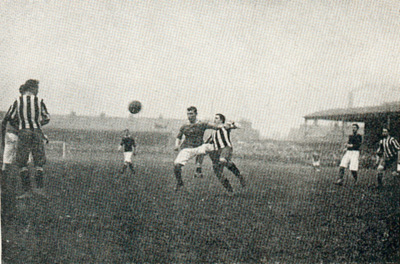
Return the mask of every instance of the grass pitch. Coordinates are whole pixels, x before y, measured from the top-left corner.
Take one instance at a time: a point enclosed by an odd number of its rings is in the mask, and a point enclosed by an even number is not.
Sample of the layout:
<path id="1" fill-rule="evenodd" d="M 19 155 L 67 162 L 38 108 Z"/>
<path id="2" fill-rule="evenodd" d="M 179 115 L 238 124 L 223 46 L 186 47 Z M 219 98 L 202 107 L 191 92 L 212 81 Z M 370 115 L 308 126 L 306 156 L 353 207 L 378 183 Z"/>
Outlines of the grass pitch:
<path id="1" fill-rule="evenodd" d="M 332 185 L 337 175 L 337 168 L 324 168 L 318 173 L 313 171 L 311 167 L 293 164 L 269 164 L 261 160 L 237 159 L 237 164 L 249 184 L 243 190 L 235 177 L 225 170 L 235 190 L 234 195 L 228 195 L 212 173 L 210 161 L 206 159 L 204 167 L 205 178 L 194 178 L 194 165 L 190 164 L 183 169 L 185 188 L 178 193 L 174 192 L 175 181 L 172 171 L 173 155 L 156 155 L 144 154 L 134 157 L 136 174 L 119 174 L 122 153 L 82 153 L 66 161 L 51 159 L 46 167 L 46 190 L 49 198 L 38 197 L 16 202 L 12 219 L 3 213 L 2 230 L 3 263 L 254 263 L 379 262 L 399 263 L 399 202 L 400 198 L 399 179 L 386 175 L 384 189 L 378 190 L 372 186 L 375 182 L 374 171 L 361 171 L 358 184 L 354 185 L 350 176 L 343 187 Z M 20 194 L 20 181 L 15 170 L 7 179 L 9 193 Z"/>

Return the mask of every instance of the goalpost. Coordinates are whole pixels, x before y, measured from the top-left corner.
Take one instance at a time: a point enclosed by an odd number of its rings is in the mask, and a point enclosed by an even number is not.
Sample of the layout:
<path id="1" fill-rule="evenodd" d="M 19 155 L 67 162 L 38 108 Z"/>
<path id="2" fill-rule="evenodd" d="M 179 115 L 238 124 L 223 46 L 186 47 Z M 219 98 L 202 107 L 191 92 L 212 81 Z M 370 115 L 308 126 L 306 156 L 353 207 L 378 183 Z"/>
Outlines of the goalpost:
<path id="1" fill-rule="evenodd" d="M 50 141 L 49 143 L 45 145 L 48 150 L 56 152 L 61 154 L 62 159 L 66 159 L 67 158 L 67 154 L 69 156 L 70 153 L 69 152 L 67 148 L 67 143 L 64 141 Z"/>

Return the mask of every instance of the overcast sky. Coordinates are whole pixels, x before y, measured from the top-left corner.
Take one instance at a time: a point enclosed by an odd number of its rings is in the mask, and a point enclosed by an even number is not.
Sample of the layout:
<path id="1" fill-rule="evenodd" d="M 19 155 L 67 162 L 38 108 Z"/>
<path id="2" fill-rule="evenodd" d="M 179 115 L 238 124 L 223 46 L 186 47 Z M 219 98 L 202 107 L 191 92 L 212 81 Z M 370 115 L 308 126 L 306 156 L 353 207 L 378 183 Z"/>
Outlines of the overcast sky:
<path id="1" fill-rule="evenodd" d="M 156 117 L 185 118 L 185 108 L 191 105 L 197 105 L 201 119 L 211 118 L 215 112 L 222 112 L 231 120 L 249 119 L 262 134 L 268 137 L 280 131 L 284 134 L 303 122 L 302 116 L 315 111 L 347 106 L 348 93 L 354 90 L 354 106 L 372 105 L 400 99 L 400 0 L 321 1 L 250 0 L 142 1 L 2 1 L 0 17 L 0 90 L 0 109 L 6 110 L 18 93 L 18 88 L 28 78 L 40 79 L 40 93 L 45 100 L 51 113 L 64 114 L 74 111 L 79 115 L 98 115 L 103 112 L 111 116 L 127 116 L 127 105 L 130 100 L 141 100 L 144 108 L 139 116 Z"/>

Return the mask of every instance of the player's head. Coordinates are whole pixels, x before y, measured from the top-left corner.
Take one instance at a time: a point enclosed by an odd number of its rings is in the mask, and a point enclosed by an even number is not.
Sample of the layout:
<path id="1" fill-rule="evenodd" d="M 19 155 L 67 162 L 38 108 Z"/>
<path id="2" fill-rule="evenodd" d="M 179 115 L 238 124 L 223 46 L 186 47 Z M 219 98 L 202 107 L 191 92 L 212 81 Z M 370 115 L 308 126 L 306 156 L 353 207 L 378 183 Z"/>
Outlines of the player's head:
<path id="1" fill-rule="evenodd" d="M 30 79 L 28 80 L 27 80 L 23 86 L 23 87 L 24 88 L 20 87 L 20 92 L 24 93 L 29 92 L 35 95 L 39 94 L 38 93 L 39 87 L 39 82 L 38 80 Z"/>
<path id="2" fill-rule="evenodd" d="M 25 91 L 25 86 L 23 85 L 21 85 L 19 89 L 19 91 L 22 95 Z"/>
<path id="3" fill-rule="evenodd" d="M 218 112 L 215 116 L 214 121 L 215 123 L 220 124 L 224 124 L 226 119 L 224 115 L 219 113 Z"/>
<path id="4" fill-rule="evenodd" d="M 385 137 L 389 136 L 390 131 L 387 127 L 383 127 L 382 130 L 382 136 Z"/>
<path id="5" fill-rule="evenodd" d="M 187 108 L 187 116 L 189 121 L 192 122 L 196 121 L 197 117 L 197 108 L 193 106 L 191 106 Z"/>
<path id="6" fill-rule="evenodd" d="M 353 126 L 352 127 L 353 133 L 356 133 L 358 131 L 359 127 L 359 125 L 355 123 L 351 125 Z"/>
<path id="7" fill-rule="evenodd" d="M 125 129 L 124 131 L 124 135 L 128 136 L 130 133 L 129 129 Z"/>

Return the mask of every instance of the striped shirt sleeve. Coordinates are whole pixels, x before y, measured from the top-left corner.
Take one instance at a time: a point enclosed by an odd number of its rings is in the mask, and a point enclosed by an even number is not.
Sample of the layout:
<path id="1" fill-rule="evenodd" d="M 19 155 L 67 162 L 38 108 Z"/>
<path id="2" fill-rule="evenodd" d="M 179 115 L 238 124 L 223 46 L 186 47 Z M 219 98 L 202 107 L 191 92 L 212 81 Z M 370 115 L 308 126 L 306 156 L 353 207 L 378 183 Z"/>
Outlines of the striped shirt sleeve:
<path id="1" fill-rule="evenodd" d="M 381 139 L 379 142 L 379 146 L 376 153 L 377 153 L 378 156 L 382 156 L 383 154 L 383 143 Z"/>
<path id="2" fill-rule="evenodd" d="M 41 114 L 40 112 L 41 118 L 40 124 L 42 125 L 45 125 L 49 123 L 50 121 L 50 114 L 49 114 L 46 106 L 43 100 L 43 98 L 40 103 L 40 108 Z"/>
<path id="3" fill-rule="evenodd" d="M 15 118 L 17 114 L 18 102 L 16 99 L 12 105 L 11 105 L 4 118 L 5 120 L 9 121 Z"/>
<path id="4" fill-rule="evenodd" d="M 4 117 L 1 123 L 1 132 L 2 144 L 4 147 L 5 141 L 5 137 L 7 122 L 9 122 L 11 123 L 14 118 L 15 121 L 16 115 L 16 111 L 18 103 L 16 100 L 9 108 Z M 14 125 L 13 123 L 12 125 Z"/>
<path id="5" fill-rule="evenodd" d="M 398 141 L 394 138 L 393 137 L 391 142 L 393 147 L 398 151 L 400 150 L 400 145 Z"/>

